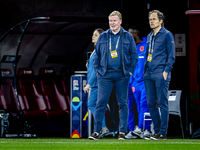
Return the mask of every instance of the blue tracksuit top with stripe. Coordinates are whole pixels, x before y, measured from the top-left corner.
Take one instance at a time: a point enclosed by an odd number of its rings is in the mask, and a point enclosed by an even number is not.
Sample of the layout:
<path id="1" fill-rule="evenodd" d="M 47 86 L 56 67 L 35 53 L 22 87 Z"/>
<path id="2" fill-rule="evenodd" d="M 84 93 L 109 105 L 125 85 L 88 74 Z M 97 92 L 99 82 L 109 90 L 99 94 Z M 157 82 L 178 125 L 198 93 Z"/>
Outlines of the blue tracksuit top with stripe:
<path id="1" fill-rule="evenodd" d="M 153 36 L 154 41 L 153 49 L 152 58 L 151 62 L 147 61 L 147 59 L 146 60 L 144 70 L 144 74 L 147 70 L 148 73 L 157 73 L 165 71 L 165 72 L 170 73 L 173 67 L 171 66 L 174 64 L 175 60 L 175 46 L 173 34 L 169 31 L 162 27 L 154 37 Z M 147 39 L 146 58 L 147 58 L 149 52 L 150 42 L 151 44 L 150 40 L 151 35 L 153 35 L 154 31 L 153 31 L 148 35 Z"/>
<path id="2" fill-rule="evenodd" d="M 137 48 L 138 60 L 136 67 L 134 71 L 134 73 L 133 77 L 135 81 L 139 82 L 143 81 L 143 74 L 144 68 L 146 57 L 146 51 L 147 43 L 147 39 L 146 37 L 142 37 L 142 42 L 136 45 Z"/>

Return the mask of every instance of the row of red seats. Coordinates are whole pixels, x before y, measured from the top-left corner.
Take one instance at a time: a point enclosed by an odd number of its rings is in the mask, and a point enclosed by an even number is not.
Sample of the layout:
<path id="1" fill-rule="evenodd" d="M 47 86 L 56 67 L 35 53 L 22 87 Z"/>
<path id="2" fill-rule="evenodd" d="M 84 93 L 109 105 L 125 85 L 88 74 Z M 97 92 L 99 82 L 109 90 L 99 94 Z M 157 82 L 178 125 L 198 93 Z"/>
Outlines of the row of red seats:
<path id="1" fill-rule="evenodd" d="M 63 119 L 69 119 L 70 115 L 70 109 L 69 86 L 69 75 L 67 80 L 60 80 L 62 87 L 59 87 L 57 82 L 54 78 L 56 74 L 54 68 L 50 67 L 46 68 L 42 67 L 39 71 L 39 77 L 40 75 L 39 84 L 40 88 L 34 79 L 34 72 L 32 68 L 19 68 L 17 73 L 18 79 L 17 81 L 18 85 L 18 96 L 20 104 L 21 109 L 24 115 L 28 119 L 56 119 L 60 118 Z M 7 77 L 1 78 L 1 82 L 0 97 L 1 95 L 0 104 L 0 108 L 8 112 L 19 113 L 19 108 L 16 96 L 13 85 L 13 79 Z M 6 71 L 8 74 L 12 74 L 10 69 L 1 69 L 1 74 L 5 74 Z M 67 70 L 62 72 L 62 76 L 65 77 L 69 73 Z M 62 88 L 62 93 L 60 89 L 60 88 Z"/>

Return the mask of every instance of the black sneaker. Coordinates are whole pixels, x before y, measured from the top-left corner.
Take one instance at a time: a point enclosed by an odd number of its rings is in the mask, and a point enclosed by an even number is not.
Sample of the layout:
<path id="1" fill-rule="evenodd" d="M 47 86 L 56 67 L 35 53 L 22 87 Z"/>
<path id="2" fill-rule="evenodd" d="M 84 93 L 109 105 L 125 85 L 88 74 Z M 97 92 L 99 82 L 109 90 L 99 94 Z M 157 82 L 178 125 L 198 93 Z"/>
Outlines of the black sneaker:
<path id="1" fill-rule="evenodd" d="M 99 138 L 99 134 L 98 136 L 96 132 L 92 133 L 88 138 L 88 139 L 93 140 L 98 140 Z"/>
<path id="2" fill-rule="evenodd" d="M 150 139 L 155 140 L 160 140 L 160 134 L 154 134 L 154 135 L 150 137 Z"/>
<path id="3" fill-rule="evenodd" d="M 125 140 L 126 138 L 125 139 L 125 134 L 123 134 L 119 133 L 118 138 L 118 140 Z"/>
<path id="4" fill-rule="evenodd" d="M 166 136 L 160 135 L 160 140 L 167 140 Z"/>

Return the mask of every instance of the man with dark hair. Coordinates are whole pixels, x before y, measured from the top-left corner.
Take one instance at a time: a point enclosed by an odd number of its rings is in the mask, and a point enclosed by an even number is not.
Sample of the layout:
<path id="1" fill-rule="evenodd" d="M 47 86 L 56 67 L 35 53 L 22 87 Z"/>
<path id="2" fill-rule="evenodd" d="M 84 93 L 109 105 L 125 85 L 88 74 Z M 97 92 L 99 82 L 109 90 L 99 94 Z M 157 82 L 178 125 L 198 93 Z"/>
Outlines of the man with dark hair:
<path id="1" fill-rule="evenodd" d="M 125 140 L 125 133 L 127 132 L 128 114 L 128 86 L 130 77 L 134 72 L 135 67 L 137 62 L 137 52 L 135 43 L 133 38 L 130 33 L 129 33 L 121 27 L 122 19 L 121 13 L 117 11 L 114 11 L 108 16 L 110 29 L 109 29 L 101 34 L 98 40 L 95 48 L 96 52 L 94 56 L 94 67 L 97 78 L 99 90 L 98 91 L 98 98 L 95 111 L 94 124 L 94 133 L 87 138 L 93 140 L 97 140 L 99 137 L 99 133 L 101 129 L 103 117 L 104 117 L 106 108 L 114 85 L 115 87 L 116 94 L 119 107 L 119 120 L 120 118 L 119 127 L 119 131 L 118 140 Z"/>
<path id="2" fill-rule="evenodd" d="M 165 26 L 164 25 L 165 18 L 163 13 L 157 10 L 152 10 L 154 11 L 150 11 L 149 14 L 149 19 L 150 17 L 153 13 L 156 13 L 157 15 L 157 17 L 159 21 L 162 20 L 161 27 Z"/>
<path id="3" fill-rule="evenodd" d="M 175 47 L 174 38 L 171 32 L 165 29 L 163 21 L 164 19 L 164 14 L 157 10 L 149 11 L 149 23 L 151 28 L 154 30 L 148 35 L 147 40 L 146 61 L 144 69 L 143 77 L 144 79 L 148 106 L 152 120 L 153 121 L 155 134 L 149 138 L 155 140 L 166 139 L 168 124 L 169 111 L 168 108 L 168 90 L 171 77 L 171 73 L 172 67 L 175 61 Z M 160 108 L 160 113 L 158 112 Z"/>

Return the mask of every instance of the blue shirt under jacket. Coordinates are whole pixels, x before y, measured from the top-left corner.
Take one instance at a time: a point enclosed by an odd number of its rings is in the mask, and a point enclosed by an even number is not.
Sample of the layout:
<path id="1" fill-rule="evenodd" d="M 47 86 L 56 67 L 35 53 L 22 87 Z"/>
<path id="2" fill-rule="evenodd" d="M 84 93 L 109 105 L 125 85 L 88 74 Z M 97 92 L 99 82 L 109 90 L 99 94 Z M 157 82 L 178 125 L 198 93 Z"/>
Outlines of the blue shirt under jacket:
<path id="1" fill-rule="evenodd" d="M 122 49 L 120 48 L 122 44 L 120 36 L 121 30 L 116 34 L 113 34 L 110 30 L 109 35 L 109 43 L 111 39 L 111 49 L 109 49 L 108 57 L 108 61 L 107 72 L 112 72 L 121 71 L 122 73 L 122 63 L 121 58 L 122 60 L 121 55 L 121 51 Z M 114 51 L 115 49 L 117 53 L 117 57 L 113 58 L 111 56 L 111 52 L 109 51 Z M 116 45 L 118 45 L 118 48 L 116 50 Z M 118 40 L 118 44 L 117 43 Z M 109 44 L 110 46 L 110 43 Z"/>
<path id="2" fill-rule="evenodd" d="M 173 34 L 169 31 L 162 27 L 156 35 L 154 36 L 154 31 L 153 31 L 148 35 L 147 40 L 146 57 L 146 61 L 144 69 L 144 74 L 147 70 L 148 73 L 155 73 L 162 72 L 164 71 L 168 73 L 171 72 L 172 68 L 173 68 L 172 65 L 174 64 L 175 60 L 175 46 Z M 151 62 L 147 61 L 147 57 L 149 53 L 150 43 L 154 43 L 152 46 L 153 49 L 152 58 Z M 150 41 L 150 38 L 152 36 L 151 40 L 152 39 L 154 39 L 154 42 Z"/>

